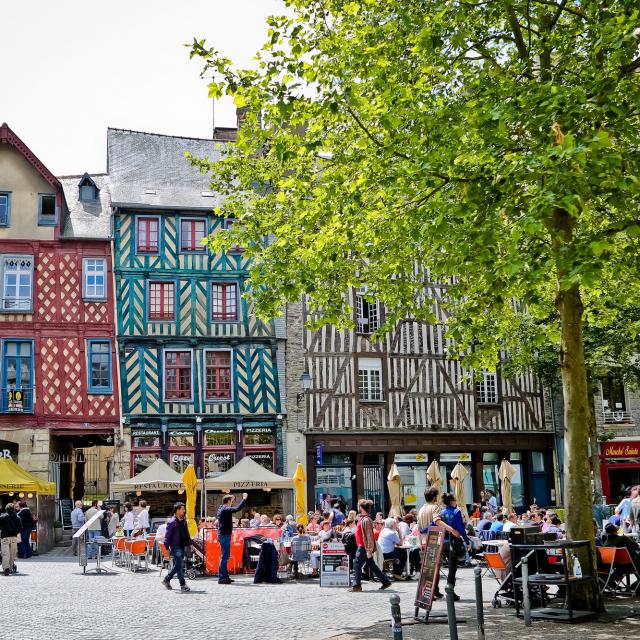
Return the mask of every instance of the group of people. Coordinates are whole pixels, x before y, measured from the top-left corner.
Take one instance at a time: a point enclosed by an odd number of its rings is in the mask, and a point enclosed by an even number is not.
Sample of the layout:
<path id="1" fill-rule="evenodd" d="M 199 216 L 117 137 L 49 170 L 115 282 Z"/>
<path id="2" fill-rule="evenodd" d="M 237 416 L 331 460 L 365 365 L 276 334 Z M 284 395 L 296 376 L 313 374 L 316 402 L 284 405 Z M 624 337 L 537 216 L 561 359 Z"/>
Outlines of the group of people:
<path id="1" fill-rule="evenodd" d="M 31 533 L 36 523 L 36 519 L 26 501 L 21 500 L 7 503 L 4 508 L 4 512 L 0 514 L 0 548 L 2 556 L 2 567 L 5 577 L 17 572 L 16 558 L 27 559 L 32 556 L 31 539 Z"/>

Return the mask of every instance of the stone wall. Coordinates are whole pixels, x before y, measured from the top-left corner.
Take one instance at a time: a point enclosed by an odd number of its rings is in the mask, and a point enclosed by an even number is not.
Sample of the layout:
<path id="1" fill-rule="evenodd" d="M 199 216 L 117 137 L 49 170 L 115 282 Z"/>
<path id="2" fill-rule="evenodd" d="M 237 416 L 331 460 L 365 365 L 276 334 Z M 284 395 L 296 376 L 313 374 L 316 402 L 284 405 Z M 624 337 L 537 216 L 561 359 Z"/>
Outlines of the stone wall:
<path id="1" fill-rule="evenodd" d="M 15 461 L 23 468 L 40 479 L 45 480 L 49 480 L 49 461 L 50 439 L 48 429 L 26 428 L 21 428 L 17 429 L 9 428 L 0 428 L 0 439 L 10 442 L 15 443 L 19 446 L 18 456 Z"/>

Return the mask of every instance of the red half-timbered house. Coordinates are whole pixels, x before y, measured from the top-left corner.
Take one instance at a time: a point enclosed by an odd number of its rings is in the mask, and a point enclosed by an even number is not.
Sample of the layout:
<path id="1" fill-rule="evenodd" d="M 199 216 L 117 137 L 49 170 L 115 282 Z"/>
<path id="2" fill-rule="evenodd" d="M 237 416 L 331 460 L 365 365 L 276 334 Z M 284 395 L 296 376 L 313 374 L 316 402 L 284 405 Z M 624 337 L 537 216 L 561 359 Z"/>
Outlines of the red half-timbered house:
<path id="1" fill-rule="evenodd" d="M 7 450 L 25 469 L 57 482 L 59 498 L 106 493 L 108 462 L 119 423 L 115 349 L 113 280 L 112 275 L 110 205 L 106 175 L 90 175 L 56 178 L 15 133 L 4 123 L 0 128 L 0 450 Z"/>

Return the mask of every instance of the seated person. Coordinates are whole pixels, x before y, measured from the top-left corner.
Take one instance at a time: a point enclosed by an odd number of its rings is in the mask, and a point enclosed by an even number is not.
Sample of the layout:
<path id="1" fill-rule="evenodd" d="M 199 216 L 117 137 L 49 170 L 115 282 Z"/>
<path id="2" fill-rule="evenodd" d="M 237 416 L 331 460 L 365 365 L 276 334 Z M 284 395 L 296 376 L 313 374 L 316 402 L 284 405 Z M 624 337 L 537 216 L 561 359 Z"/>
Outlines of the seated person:
<path id="1" fill-rule="evenodd" d="M 268 515 L 264 514 L 260 516 L 260 527 L 269 527 L 273 526 L 270 519 Z"/>
<path id="2" fill-rule="evenodd" d="M 281 528 L 283 524 L 283 519 L 281 515 L 276 513 L 277 514 L 274 514 L 273 520 L 270 526 L 275 526 L 273 527 Z"/>
<path id="3" fill-rule="evenodd" d="M 250 526 L 250 520 L 246 518 L 244 518 L 240 520 L 240 527 L 243 528 L 249 528 Z"/>
<path id="4" fill-rule="evenodd" d="M 495 516 L 495 520 L 492 523 L 489 529 L 490 532 L 496 534 L 502 532 L 504 524 L 504 514 L 499 513 Z"/>
<path id="5" fill-rule="evenodd" d="M 411 527 L 413 523 L 413 516 L 410 514 L 404 517 L 404 519 L 400 517 L 397 518 L 398 528 L 398 532 L 402 539 L 410 535 Z"/>
<path id="6" fill-rule="evenodd" d="M 318 538 L 320 543 L 329 541 L 336 536 L 330 525 L 330 520 L 324 520 L 322 524 L 322 530 L 318 534 Z M 318 572 L 320 560 L 320 549 L 311 551 L 312 578 L 319 576 Z"/>
<path id="7" fill-rule="evenodd" d="M 401 539 L 397 529 L 397 524 L 394 518 L 387 518 L 384 523 L 384 527 L 380 533 L 378 540 L 384 559 L 394 561 L 393 575 L 396 580 L 404 580 L 403 573 L 406 562 L 406 553 L 398 548 L 401 544 Z"/>
<path id="8" fill-rule="evenodd" d="M 502 528 L 503 533 L 510 532 L 514 527 L 518 526 L 518 517 L 516 513 L 512 512 L 504 522 L 503 520 L 503 530 Z"/>
<path id="9" fill-rule="evenodd" d="M 284 539 L 292 538 L 295 534 L 296 530 L 296 524 L 292 515 L 287 515 L 285 519 L 285 523 L 281 526 L 282 536 L 280 536 Z"/>
<path id="10" fill-rule="evenodd" d="M 561 528 L 561 522 L 559 518 L 555 515 L 553 515 L 548 522 L 548 527 L 547 525 L 546 533 L 555 533 L 559 539 L 563 536 L 563 532 Z"/>
<path id="11" fill-rule="evenodd" d="M 311 517 L 309 523 L 307 527 L 307 533 L 312 534 L 317 534 L 321 528 L 318 522 L 318 516 L 314 513 Z"/>
<path id="12" fill-rule="evenodd" d="M 493 521 L 493 517 L 486 506 L 481 509 L 481 518 L 476 527 L 477 532 L 485 531 L 490 529 Z"/>
<path id="13" fill-rule="evenodd" d="M 250 520 L 250 524 L 249 522 L 250 527 L 255 528 L 260 526 L 261 522 L 261 514 L 256 510 L 254 510 L 253 513 L 252 517 Z"/>
<path id="14" fill-rule="evenodd" d="M 618 527 L 610 521 L 605 527 L 606 540 L 603 546 L 607 547 L 626 548 L 628 551 L 635 565 L 636 569 L 640 571 L 640 545 L 630 537 L 618 534 Z"/>
<path id="15" fill-rule="evenodd" d="M 292 562 L 294 578 L 297 578 L 299 573 L 299 562 L 310 561 L 311 556 L 311 552 L 302 550 L 297 545 L 301 542 L 306 542 L 311 543 L 311 537 L 306 533 L 304 525 L 298 524 L 296 527 L 296 533 L 292 539 L 292 554 L 291 558 Z"/>

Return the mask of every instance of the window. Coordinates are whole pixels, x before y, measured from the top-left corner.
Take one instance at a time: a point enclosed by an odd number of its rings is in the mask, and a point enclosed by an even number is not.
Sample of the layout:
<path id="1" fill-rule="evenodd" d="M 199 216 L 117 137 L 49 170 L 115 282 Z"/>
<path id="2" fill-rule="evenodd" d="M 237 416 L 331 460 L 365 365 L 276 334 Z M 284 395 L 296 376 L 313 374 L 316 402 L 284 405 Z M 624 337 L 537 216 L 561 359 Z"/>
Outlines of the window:
<path id="1" fill-rule="evenodd" d="M 545 473 L 545 457 L 544 452 L 538 451 L 531 451 L 532 461 L 532 473 Z"/>
<path id="2" fill-rule="evenodd" d="M 359 401 L 382 401 L 382 363 L 380 358 L 360 358 L 358 362 Z"/>
<path id="3" fill-rule="evenodd" d="M 111 356 L 111 343 L 107 340 L 88 340 L 88 347 L 89 390 L 89 393 L 112 393 Z"/>
<path id="4" fill-rule="evenodd" d="M 236 221 L 232 218 L 225 218 L 223 229 L 228 230 L 232 228 Z M 241 253 L 245 250 L 242 246 L 233 244 L 228 250 L 231 253 Z"/>
<path id="5" fill-rule="evenodd" d="M 212 316 L 212 321 L 220 321 L 237 322 L 239 318 L 238 309 L 238 285 L 235 283 L 213 283 L 211 296 Z"/>
<path id="6" fill-rule="evenodd" d="M 96 198 L 96 188 L 92 185 L 82 185 L 80 188 L 80 201 L 94 201 Z"/>
<path id="7" fill-rule="evenodd" d="M 621 378 L 612 376 L 608 376 L 601 379 L 602 392 L 603 408 L 607 411 L 613 412 L 626 411 L 626 405 L 624 384 Z"/>
<path id="8" fill-rule="evenodd" d="M 57 222 L 57 215 L 56 198 L 55 194 L 39 194 L 38 217 L 38 224 L 42 226 L 54 226 Z"/>
<path id="9" fill-rule="evenodd" d="M 482 377 L 480 381 L 476 383 L 476 394 L 478 402 L 484 404 L 498 404 L 497 372 L 496 372 L 482 371 Z"/>
<path id="10" fill-rule="evenodd" d="M 146 435 L 144 436 L 136 436 L 132 438 L 133 442 L 132 447 L 135 448 L 160 448 L 160 435 Z"/>
<path id="11" fill-rule="evenodd" d="M 205 452 L 204 457 L 205 477 L 210 478 L 215 477 L 229 470 L 235 463 L 235 457 L 234 453 L 228 452 Z"/>
<path id="12" fill-rule="evenodd" d="M 266 428 L 247 428 L 244 432 L 244 445 L 274 445 L 274 437 L 272 429 Z"/>
<path id="13" fill-rule="evenodd" d="M 367 291 L 365 287 L 361 287 L 356 294 L 356 310 L 357 332 L 367 334 L 373 333 L 380 328 L 380 307 L 378 301 L 370 301 L 364 298 Z"/>
<path id="14" fill-rule="evenodd" d="M 219 351 L 207 350 L 205 353 L 205 398 L 208 401 L 223 400 L 230 400 L 232 396 L 231 383 L 231 364 L 232 356 L 231 351 Z"/>
<path id="15" fill-rule="evenodd" d="M 204 433 L 204 446 L 234 446 L 234 438 L 235 430 L 228 429 L 230 430 L 206 430 Z"/>
<path id="16" fill-rule="evenodd" d="M 33 345 L 31 340 L 14 340 L 8 339 L 2 341 L 2 392 L 0 405 L 2 411 L 13 413 L 31 412 L 33 408 Z"/>
<path id="17" fill-rule="evenodd" d="M 172 468 L 176 471 L 181 475 L 186 471 L 189 464 L 193 465 L 194 461 L 194 453 L 181 453 L 179 454 L 171 454 L 170 459 L 171 464 Z"/>
<path id="18" fill-rule="evenodd" d="M 164 373 L 165 383 L 165 400 L 175 400 L 190 401 L 192 396 L 192 366 L 191 359 L 192 355 L 190 351 L 165 351 L 165 369 Z"/>
<path id="19" fill-rule="evenodd" d="M 102 258 L 85 258 L 83 261 L 83 298 L 94 300 L 106 300 L 107 296 L 106 259 Z"/>
<path id="20" fill-rule="evenodd" d="M 156 217 L 139 217 L 137 220 L 137 253 L 159 253 L 159 230 L 160 220 Z"/>
<path id="21" fill-rule="evenodd" d="M 206 235 L 206 219 L 182 219 L 180 223 L 180 249 L 184 252 L 204 252 L 206 248 L 201 244 Z"/>
<path id="22" fill-rule="evenodd" d="M 149 282 L 148 310 L 148 319 L 153 320 L 174 321 L 174 314 L 175 287 L 173 282 Z"/>
<path id="23" fill-rule="evenodd" d="M 270 471 L 274 471 L 274 452 L 265 452 L 263 453 L 247 453 L 247 456 L 265 468 Z"/>
<path id="24" fill-rule="evenodd" d="M 32 311 L 33 256 L 5 256 L 2 263 L 2 304 L 1 309 L 4 311 Z"/>
<path id="25" fill-rule="evenodd" d="M 134 454 L 132 457 L 133 461 L 132 465 L 133 469 L 133 475 L 137 475 L 153 464 L 153 463 L 160 458 L 159 454 Z"/>
<path id="26" fill-rule="evenodd" d="M 11 201 L 11 192 L 0 192 L 0 226 L 8 226 L 9 224 Z"/>

